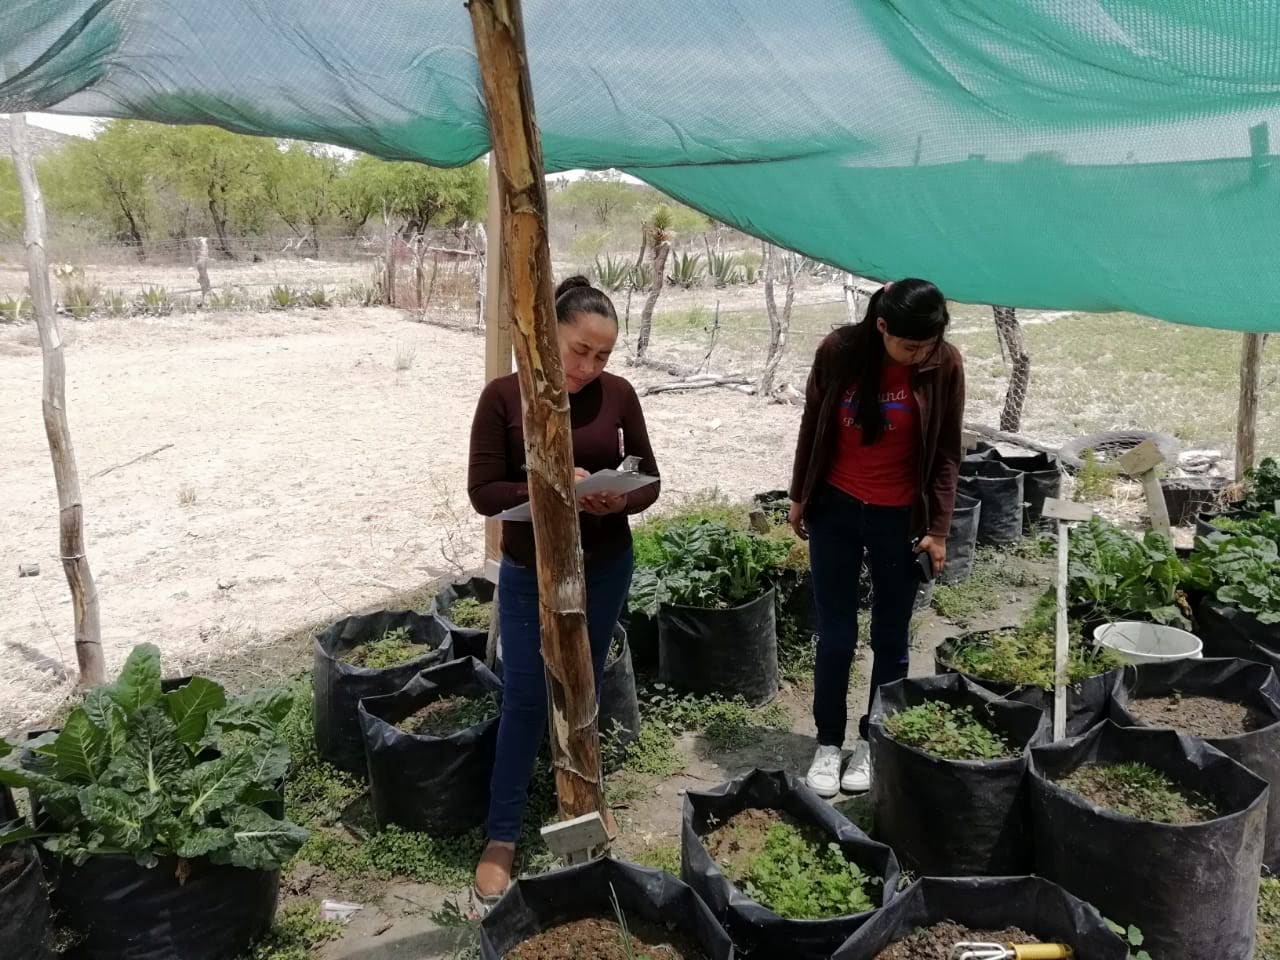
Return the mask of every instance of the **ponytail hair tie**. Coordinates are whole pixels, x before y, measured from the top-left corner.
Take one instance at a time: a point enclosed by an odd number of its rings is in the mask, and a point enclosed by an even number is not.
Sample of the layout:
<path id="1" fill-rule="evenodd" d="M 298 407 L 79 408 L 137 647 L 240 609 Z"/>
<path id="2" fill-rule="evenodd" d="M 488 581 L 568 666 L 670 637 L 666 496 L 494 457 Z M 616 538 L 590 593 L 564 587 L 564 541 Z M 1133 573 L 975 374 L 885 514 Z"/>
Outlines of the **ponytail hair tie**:
<path id="1" fill-rule="evenodd" d="M 886 293 L 890 291 L 893 286 L 893 281 L 889 281 L 884 284 L 882 289 Z"/>

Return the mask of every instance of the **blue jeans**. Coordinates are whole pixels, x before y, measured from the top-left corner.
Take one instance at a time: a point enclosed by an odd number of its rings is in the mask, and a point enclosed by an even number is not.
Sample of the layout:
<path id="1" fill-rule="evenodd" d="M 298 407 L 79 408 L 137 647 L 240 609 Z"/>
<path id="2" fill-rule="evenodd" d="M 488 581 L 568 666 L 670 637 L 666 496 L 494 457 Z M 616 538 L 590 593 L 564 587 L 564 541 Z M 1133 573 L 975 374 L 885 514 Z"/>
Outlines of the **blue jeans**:
<path id="1" fill-rule="evenodd" d="M 491 786 L 487 830 L 490 840 L 515 842 L 519 836 L 528 799 L 528 788 L 539 748 L 547 734 L 547 696 L 543 657 L 541 651 L 537 570 L 519 565 L 503 556 L 498 585 L 503 681 L 503 697 Z M 597 700 L 610 642 L 630 588 L 633 565 L 631 549 L 586 568 L 587 624 L 593 662 Z"/>
<path id="2" fill-rule="evenodd" d="M 911 544 L 910 508 L 870 506 L 832 487 L 824 486 L 816 493 L 806 513 L 819 636 L 815 668 L 813 713 L 819 745 L 843 746 L 847 724 L 847 698 L 851 667 L 858 639 L 859 576 L 865 554 L 872 580 L 871 641 L 873 656 L 871 699 L 879 686 L 907 677 L 909 666 L 909 625 L 919 584 Z M 864 713 L 859 724 L 860 736 L 867 738 L 868 718 Z"/>

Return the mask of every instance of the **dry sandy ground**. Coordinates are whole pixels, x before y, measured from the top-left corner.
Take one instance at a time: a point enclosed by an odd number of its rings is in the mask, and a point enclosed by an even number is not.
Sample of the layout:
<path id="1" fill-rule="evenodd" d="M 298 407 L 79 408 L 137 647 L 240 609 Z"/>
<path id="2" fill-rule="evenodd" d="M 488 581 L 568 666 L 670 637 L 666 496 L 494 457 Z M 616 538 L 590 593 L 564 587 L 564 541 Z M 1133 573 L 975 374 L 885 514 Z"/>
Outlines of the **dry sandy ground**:
<path id="1" fill-rule="evenodd" d="M 344 614 L 477 561 L 483 535 L 465 497 L 465 462 L 470 413 L 482 384 L 482 339 L 469 334 L 409 322 L 396 310 L 343 310 L 316 313 L 210 315 L 71 323 L 67 353 L 69 417 L 82 479 L 88 553 L 99 586 L 104 647 L 111 671 L 138 642 L 155 642 L 165 653 L 170 675 L 215 655 L 243 650 L 315 620 Z M 0 328 L 0 645 L 0 731 L 36 722 L 65 696 L 74 673 L 70 602 L 58 560 L 56 499 L 40 411 L 41 360 L 30 328 Z M 799 411 L 723 390 L 649 397 L 644 404 L 664 474 L 666 501 L 714 487 L 738 496 L 781 485 L 789 466 Z M 40 563 L 40 577 L 17 579 L 18 563 Z M 412 368 L 397 372 L 397 357 L 413 353 Z M 117 466 L 165 445 L 172 446 L 130 465 Z"/>

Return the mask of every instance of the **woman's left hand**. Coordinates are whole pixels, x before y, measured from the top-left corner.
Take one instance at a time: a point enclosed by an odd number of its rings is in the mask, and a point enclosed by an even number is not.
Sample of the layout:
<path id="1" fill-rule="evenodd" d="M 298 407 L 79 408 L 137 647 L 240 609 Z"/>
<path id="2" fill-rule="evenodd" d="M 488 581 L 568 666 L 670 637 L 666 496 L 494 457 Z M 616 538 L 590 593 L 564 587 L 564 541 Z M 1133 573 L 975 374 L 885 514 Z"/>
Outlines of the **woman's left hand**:
<path id="1" fill-rule="evenodd" d="M 621 512 L 625 509 L 627 502 L 626 495 L 604 492 L 582 496 L 579 500 L 579 506 L 582 511 L 593 515 L 602 516 L 614 514 Z"/>
<path id="2" fill-rule="evenodd" d="M 946 556 L 946 538 L 931 536 L 924 536 L 916 546 L 916 553 L 927 552 L 931 558 L 933 566 L 934 576 L 940 575 L 945 564 Z"/>

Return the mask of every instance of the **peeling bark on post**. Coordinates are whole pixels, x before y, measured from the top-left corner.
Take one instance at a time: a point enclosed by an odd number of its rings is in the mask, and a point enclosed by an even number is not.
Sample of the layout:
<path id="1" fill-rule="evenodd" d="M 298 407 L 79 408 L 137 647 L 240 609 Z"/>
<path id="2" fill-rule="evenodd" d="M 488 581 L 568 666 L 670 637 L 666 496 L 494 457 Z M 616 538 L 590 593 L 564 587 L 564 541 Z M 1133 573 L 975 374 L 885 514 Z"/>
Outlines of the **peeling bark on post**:
<path id="1" fill-rule="evenodd" d="M 76 653 L 82 687 L 104 683 L 104 663 L 101 645 L 98 595 L 85 552 L 82 521 L 82 496 L 65 407 L 65 366 L 62 340 L 54 310 L 45 246 L 46 214 L 30 151 L 25 114 L 13 114 L 10 119 L 11 151 L 24 203 L 27 266 L 33 310 L 42 348 L 43 366 L 42 410 L 52 460 L 59 505 L 59 546 L 61 562 L 72 595 Z"/>
<path id="2" fill-rule="evenodd" d="M 594 679 L 587 634 L 584 571 L 576 503 L 569 405 L 558 347 L 547 226 L 547 203 L 540 142 L 534 119 L 531 86 L 519 0 L 471 0 L 469 4 L 488 115 L 502 207 L 502 261 L 524 410 L 525 445 L 536 552 L 543 654 L 546 667 L 552 748 L 560 816 L 568 818 L 604 811 Z"/>

